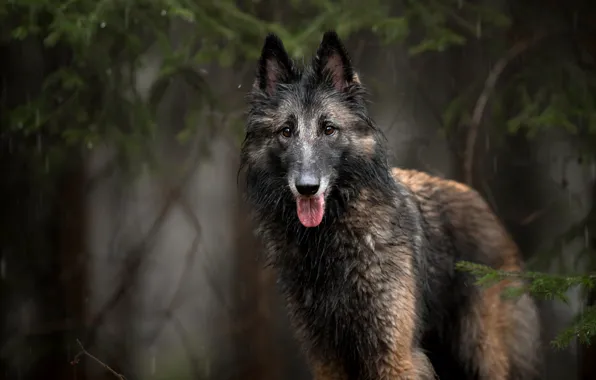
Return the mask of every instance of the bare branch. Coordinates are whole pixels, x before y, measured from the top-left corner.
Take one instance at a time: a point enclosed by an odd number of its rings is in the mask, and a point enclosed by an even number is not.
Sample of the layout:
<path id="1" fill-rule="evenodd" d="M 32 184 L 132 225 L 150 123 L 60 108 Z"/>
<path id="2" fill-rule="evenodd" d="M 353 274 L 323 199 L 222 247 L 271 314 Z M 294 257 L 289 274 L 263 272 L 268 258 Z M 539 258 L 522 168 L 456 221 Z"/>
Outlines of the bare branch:
<path id="1" fill-rule="evenodd" d="M 175 316 L 172 316 L 173 326 L 179 338 L 181 343 L 184 347 L 195 379 L 199 379 L 205 377 L 202 372 L 200 367 L 198 363 L 201 363 L 201 358 L 197 356 L 193 349 L 190 341 L 188 337 L 190 334 L 186 330 L 180 320 Z"/>
<path id="2" fill-rule="evenodd" d="M 147 346 L 152 346 L 161 333 L 165 325 L 173 315 L 179 303 L 180 303 L 181 293 L 184 288 L 184 284 L 188 280 L 188 276 L 192 273 L 192 269 L 199 245 L 200 241 L 199 235 L 197 234 L 194 239 L 188 251 L 187 250 L 183 271 L 178 280 L 178 283 L 175 291 L 168 305 L 164 310 L 161 324 L 156 328 L 152 336 L 147 341 Z"/>
<path id="3" fill-rule="evenodd" d="M 79 363 L 81 357 L 86 356 L 92 359 L 100 365 L 110 372 L 117 378 L 121 380 L 126 380 L 125 376 L 117 372 L 99 359 L 87 351 L 79 340 L 77 338 L 77 342 L 81 349 L 81 352 L 77 353 L 71 362 L 71 365 L 75 365 Z"/>
<path id="4" fill-rule="evenodd" d="M 510 62 L 544 38 L 546 34 L 542 32 L 537 34 L 531 38 L 522 40 L 517 43 L 494 65 L 486 79 L 483 90 L 478 98 L 474 108 L 470 124 L 467 135 L 464 157 L 464 173 L 465 183 L 471 186 L 473 179 L 473 170 L 474 152 L 478 133 L 483 116 L 490 97 L 494 91 L 498 80 Z"/>
<path id="5" fill-rule="evenodd" d="M 207 252 L 203 252 L 203 272 L 206 280 L 223 308 L 231 315 L 233 314 L 233 308 L 227 300 L 226 302 L 226 297 L 217 284 L 212 272 L 206 269 L 209 262 L 209 255 Z M 202 229 L 198 217 L 185 197 L 181 196 L 178 201 L 179 206 L 180 206 L 195 230 L 196 230 L 197 236 L 200 236 Z"/>
<path id="6" fill-rule="evenodd" d="M 528 215 L 522 220 L 518 223 L 521 225 L 526 225 L 530 224 L 538 219 L 542 216 L 548 211 L 549 207 L 548 204 L 547 206 L 533 212 Z"/>
<path id="7" fill-rule="evenodd" d="M 127 262 L 122 276 L 123 280 L 93 318 L 89 326 L 91 326 L 86 339 L 88 345 L 93 345 L 95 341 L 97 330 L 109 313 L 118 303 L 124 296 L 132 285 L 135 275 L 139 270 L 143 263 L 148 246 L 151 241 L 158 234 L 172 209 L 181 196 L 183 190 L 192 176 L 194 170 L 191 169 L 197 166 L 195 165 L 186 171 L 180 181 L 173 187 L 168 190 L 168 194 L 154 221 L 142 240 L 125 255 Z M 197 159 L 194 163 L 198 162 L 198 157 Z"/>
<path id="8" fill-rule="evenodd" d="M 127 292 L 132 285 L 131 281 L 141 265 L 143 261 L 147 246 L 150 240 L 155 237 L 161 228 L 169 213 L 171 208 L 180 195 L 180 189 L 176 188 L 171 193 L 166 200 L 159 213 L 145 237 L 139 244 L 129 251 L 127 255 L 127 261 L 124 273 L 122 276 L 123 279 L 117 288 L 94 317 L 91 323 L 91 327 L 86 340 L 92 345 L 95 341 L 97 329 L 103 322 L 107 315 L 118 303 Z"/>

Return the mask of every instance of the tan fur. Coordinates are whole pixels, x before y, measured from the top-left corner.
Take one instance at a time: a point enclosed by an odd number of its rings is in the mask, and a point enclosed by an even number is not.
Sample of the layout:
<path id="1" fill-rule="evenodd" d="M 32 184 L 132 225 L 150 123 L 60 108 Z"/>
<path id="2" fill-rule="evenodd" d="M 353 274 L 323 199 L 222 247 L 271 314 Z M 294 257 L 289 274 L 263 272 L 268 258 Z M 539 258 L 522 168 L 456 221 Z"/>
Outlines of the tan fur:
<path id="1" fill-rule="evenodd" d="M 417 317 L 416 312 L 416 295 L 412 289 L 416 288 L 412 270 L 412 252 L 403 251 L 411 246 L 405 243 L 398 246 L 399 250 L 392 246 L 395 251 L 383 252 L 389 249 L 386 244 L 390 238 L 385 227 L 390 223 L 391 216 L 386 208 L 371 199 L 367 191 L 363 191 L 359 199 L 354 206 L 355 211 L 352 218 L 349 222 L 355 231 L 366 225 L 372 233 L 365 238 L 374 249 L 375 254 L 382 255 L 389 253 L 403 259 L 400 262 L 403 276 L 391 288 L 361 289 L 362 292 L 372 292 L 369 297 L 378 297 L 378 302 L 391 306 L 392 314 L 375 316 L 380 322 L 387 326 L 392 333 L 388 340 L 393 343 L 393 350 L 376 365 L 383 379 L 408 379 L 417 380 L 434 379 L 434 373 L 429 361 L 423 353 L 416 350 L 412 346 Z M 348 379 L 337 370 L 333 363 L 322 364 L 316 361 L 313 368 L 316 380 L 331 379 Z M 380 276 L 384 268 L 372 265 L 366 269 L 371 276 Z M 366 220 L 360 220 L 361 215 L 376 215 Z M 353 278 L 354 283 L 361 283 L 362 278 Z"/>
<path id="2" fill-rule="evenodd" d="M 484 242 L 495 246 L 493 251 L 503 259 L 500 269 L 509 270 L 520 270 L 517 248 L 504 229 L 490 229 L 482 228 L 483 220 L 478 219 L 480 215 L 495 225 L 501 226 L 491 213 L 487 213 L 488 207 L 479 195 L 469 187 L 454 181 L 433 177 L 420 172 L 398 169 L 393 169 L 393 175 L 405 184 L 417 195 L 424 197 L 432 193 L 441 192 L 440 200 L 444 203 L 451 222 L 463 234 L 470 234 Z M 401 278 L 399 284 L 391 289 L 377 289 L 380 302 L 393 305 L 391 315 L 377 317 L 390 326 L 393 333 L 389 340 L 394 343 L 394 349 L 377 366 L 384 379 L 432 379 L 436 376 L 426 356 L 412 347 L 413 335 L 416 321 L 414 285 L 411 269 L 411 253 L 401 251 L 394 253 L 405 259 L 400 265 L 406 275 Z M 468 354 L 478 356 L 478 362 L 483 363 L 479 371 L 482 380 L 507 380 L 510 363 L 510 356 L 512 335 L 516 333 L 513 325 L 514 305 L 509 301 L 504 301 L 500 294 L 506 286 L 512 285 L 512 281 L 503 281 L 482 291 L 481 301 L 476 305 L 472 314 L 462 322 L 467 335 L 464 339 L 476 340 L 475 349 Z M 354 206 L 356 212 L 352 223 L 355 229 L 367 223 L 374 235 L 366 236 L 366 242 L 380 254 L 387 253 L 382 251 L 388 236 L 384 236 L 384 226 L 388 223 L 390 216 L 385 208 L 376 204 L 364 190 Z M 343 380 L 348 378 L 332 361 L 323 363 L 318 359 L 312 359 L 311 364 L 315 380 Z M 376 216 L 363 221 L 355 215 L 372 215 Z M 382 268 L 367 268 L 371 274 Z M 437 211 L 427 208 L 426 213 Z M 299 337 L 302 329 L 297 327 Z"/>
<path id="3" fill-rule="evenodd" d="M 423 212 L 431 213 L 439 211 L 430 207 L 424 211 L 426 200 L 432 196 L 437 202 L 431 206 L 441 205 L 459 238 L 464 239 L 473 239 L 475 243 L 483 245 L 482 251 L 495 255 L 490 258 L 501 263 L 495 268 L 510 271 L 522 271 L 520 255 L 518 248 L 481 196 L 476 191 L 465 185 L 454 181 L 431 176 L 422 172 L 395 168 L 391 170 L 394 177 L 410 188 L 421 201 Z M 464 355 L 474 355 L 482 366 L 478 369 L 482 380 L 506 380 L 512 360 L 524 360 L 510 354 L 517 351 L 513 345 L 537 345 L 535 339 L 537 334 L 530 336 L 515 336 L 523 331 L 536 332 L 538 328 L 520 327 L 520 315 L 516 311 L 516 300 L 503 300 L 502 293 L 506 287 L 520 284 L 510 280 L 505 280 L 481 291 L 481 301 L 475 305 L 474 312 L 463 322 L 466 335 L 463 339 L 476 340 L 474 352 L 464 352 Z M 533 318 L 532 309 L 524 319 Z M 518 302 L 529 302 L 527 296 Z M 532 348 L 521 352 L 533 352 Z"/>
<path id="4" fill-rule="evenodd" d="M 369 157 L 373 155 L 375 151 L 376 147 L 376 142 L 374 138 L 375 137 L 369 136 L 359 140 L 357 145 L 360 152 L 361 153 Z"/>

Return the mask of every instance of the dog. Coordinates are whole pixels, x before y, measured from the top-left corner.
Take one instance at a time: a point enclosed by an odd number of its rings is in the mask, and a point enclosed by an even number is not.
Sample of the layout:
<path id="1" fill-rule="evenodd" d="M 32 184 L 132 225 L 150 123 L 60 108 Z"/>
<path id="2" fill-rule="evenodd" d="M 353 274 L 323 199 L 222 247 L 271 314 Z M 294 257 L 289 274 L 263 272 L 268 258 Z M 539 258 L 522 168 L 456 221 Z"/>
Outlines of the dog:
<path id="1" fill-rule="evenodd" d="M 535 303 L 528 294 L 515 299 L 501 298 L 501 291 L 515 281 L 504 281 L 489 288 L 479 288 L 471 275 L 455 269 L 456 262 L 465 260 L 505 270 L 523 270 L 523 262 L 517 246 L 482 197 L 468 186 L 420 172 L 389 167 L 386 138 L 368 113 L 366 92 L 337 33 L 326 32 L 311 63 L 299 68 L 287 53 L 282 41 L 274 34 L 267 35 L 257 67 L 256 78 L 248 96 L 249 108 L 241 152 L 241 171 L 245 178 L 245 196 L 254 219 L 255 230 L 263 244 L 267 260 L 274 269 L 287 304 L 290 321 L 316 380 L 470 379 L 493 380 L 535 379 L 539 372 L 539 320 Z"/>

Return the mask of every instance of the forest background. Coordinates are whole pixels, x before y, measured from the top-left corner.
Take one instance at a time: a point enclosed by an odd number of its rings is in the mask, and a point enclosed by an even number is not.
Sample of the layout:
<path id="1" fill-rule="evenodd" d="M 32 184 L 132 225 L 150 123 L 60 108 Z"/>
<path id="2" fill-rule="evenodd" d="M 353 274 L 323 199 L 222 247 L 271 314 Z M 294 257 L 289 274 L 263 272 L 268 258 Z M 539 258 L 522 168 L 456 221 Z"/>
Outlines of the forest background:
<path id="1" fill-rule="evenodd" d="M 252 234 L 236 181 L 247 95 L 266 32 L 277 32 L 295 59 L 311 56 L 325 30 L 337 29 L 371 95 L 373 116 L 388 135 L 394 164 L 465 182 L 481 192 L 516 240 L 528 261 L 531 292 L 540 300 L 546 363 L 544 379 L 596 379 L 596 351 L 587 343 L 596 332 L 595 283 L 596 212 L 593 205 L 596 192 L 596 3 L 588 0 L 374 0 L 363 2 L 321 0 L 280 2 L 276 0 L 229 1 L 147 0 L 6 0 L 0 4 L 0 267 L 0 377 L 8 379 L 39 379 L 51 374 L 63 379 L 110 379 L 120 374 L 129 379 L 307 379 L 308 371 L 292 337 L 271 273 L 256 260 L 260 249 Z M 504 274 L 468 266 L 489 282 Z"/>

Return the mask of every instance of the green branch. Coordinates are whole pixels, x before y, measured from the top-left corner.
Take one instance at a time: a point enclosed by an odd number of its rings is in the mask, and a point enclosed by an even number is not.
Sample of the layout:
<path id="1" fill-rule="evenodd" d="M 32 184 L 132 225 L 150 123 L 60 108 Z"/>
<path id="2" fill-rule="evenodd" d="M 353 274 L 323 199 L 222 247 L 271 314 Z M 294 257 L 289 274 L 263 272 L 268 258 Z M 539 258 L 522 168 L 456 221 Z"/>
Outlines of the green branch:
<path id="1" fill-rule="evenodd" d="M 476 284 L 484 288 L 497 284 L 501 281 L 511 279 L 520 280 L 523 284 L 516 286 L 510 286 L 504 290 L 503 297 L 517 297 L 527 292 L 538 298 L 549 300 L 556 299 L 569 303 L 565 293 L 570 289 L 576 287 L 581 287 L 588 290 L 596 288 L 596 274 L 588 274 L 568 276 L 547 274 L 538 272 L 505 271 L 494 269 L 485 265 L 463 261 L 456 264 L 456 268 L 469 273 L 476 277 Z M 581 343 L 589 344 L 591 339 L 596 333 L 596 307 L 590 307 L 578 315 L 572 325 L 559 334 L 551 343 L 554 347 L 561 348 L 567 346 L 573 338 L 578 338 Z"/>

